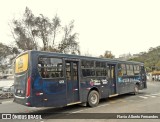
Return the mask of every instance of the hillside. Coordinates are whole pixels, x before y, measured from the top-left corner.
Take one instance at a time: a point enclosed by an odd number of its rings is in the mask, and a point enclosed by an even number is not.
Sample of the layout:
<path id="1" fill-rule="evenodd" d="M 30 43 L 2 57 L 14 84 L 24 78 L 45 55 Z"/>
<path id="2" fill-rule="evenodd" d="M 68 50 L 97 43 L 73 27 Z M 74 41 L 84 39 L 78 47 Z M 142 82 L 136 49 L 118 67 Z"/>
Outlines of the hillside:
<path id="1" fill-rule="evenodd" d="M 160 46 L 153 48 L 151 48 L 147 51 L 149 52 L 141 52 L 140 55 L 139 53 L 137 57 L 130 59 L 129 60 L 135 61 L 139 61 L 144 63 L 145 66 L 147 71 L 151 71 L 157 69 L 155 70 L 160 70 Z"/>

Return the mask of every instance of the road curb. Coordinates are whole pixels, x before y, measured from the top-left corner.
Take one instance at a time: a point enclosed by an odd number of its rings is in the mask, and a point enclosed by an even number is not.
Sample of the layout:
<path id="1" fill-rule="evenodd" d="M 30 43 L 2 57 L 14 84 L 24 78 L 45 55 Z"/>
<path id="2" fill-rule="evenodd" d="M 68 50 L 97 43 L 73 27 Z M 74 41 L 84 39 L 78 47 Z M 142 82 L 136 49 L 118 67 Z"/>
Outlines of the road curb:
<path id="1" fill-rule="evenodd" d="M 14 101 L 12 100 L 8 101 L 4 101 L 0 102 L 0 104 L 4 104 L 11 103 Z"/>

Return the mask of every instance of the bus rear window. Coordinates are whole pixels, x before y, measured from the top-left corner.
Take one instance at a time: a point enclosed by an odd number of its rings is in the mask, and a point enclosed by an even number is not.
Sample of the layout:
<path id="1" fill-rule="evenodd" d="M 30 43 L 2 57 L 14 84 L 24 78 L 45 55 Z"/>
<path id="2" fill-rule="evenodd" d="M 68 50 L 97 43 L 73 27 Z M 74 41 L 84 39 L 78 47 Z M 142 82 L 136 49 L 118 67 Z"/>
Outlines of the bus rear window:
<path id="1" fill-rule="evenodd" d="M 27 71 L 28 67 L 28 54 L 23 54 L 23 55 L 17 58 L 15 62 L 15 73 L 21 73 L 25 71 Z"/>

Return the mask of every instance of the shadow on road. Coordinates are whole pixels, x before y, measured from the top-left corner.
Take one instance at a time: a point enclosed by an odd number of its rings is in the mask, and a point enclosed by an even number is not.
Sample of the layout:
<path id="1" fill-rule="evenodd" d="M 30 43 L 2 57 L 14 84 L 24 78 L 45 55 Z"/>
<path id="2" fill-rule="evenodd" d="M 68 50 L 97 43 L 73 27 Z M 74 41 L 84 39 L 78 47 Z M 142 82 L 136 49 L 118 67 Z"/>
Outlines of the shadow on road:
<path id="1" fill-rule="evenodd" d="M 82 111 L 86 109 L 93 109 L 90 107 L 78 105 L 72 105 L 70 106 L 63 107 L 57 108 L 50 107 L 48 108 L 43 109 L 45 110 L 40 110 L 32 112 L 34 114 L 39 113 L 37 114 L 42 114 L 44 119 L 53 119 L 55 116 L 55 118 L 59 118 L 63 117 L 62 118 L 66 115 L 67 117 L 67 115 L 75 113 L 76 110 L 78 114 L 79 112 L 77 111 Z M 134 95 L 130 93 L 131 94 L 127 93 L 129 94 L 125 94 L 110 98 L 102 99 L 100 101 L 99 106 L 101 105 L 108 104 L 106 103 L 110 102 L 117 100 L 122 99 L 128 98 L 127 99 L 131 97 L 135 96 L 137 95 Z M 142 95 L 145 95 L 145 92 L 141 92 L 138 94 Z"/>

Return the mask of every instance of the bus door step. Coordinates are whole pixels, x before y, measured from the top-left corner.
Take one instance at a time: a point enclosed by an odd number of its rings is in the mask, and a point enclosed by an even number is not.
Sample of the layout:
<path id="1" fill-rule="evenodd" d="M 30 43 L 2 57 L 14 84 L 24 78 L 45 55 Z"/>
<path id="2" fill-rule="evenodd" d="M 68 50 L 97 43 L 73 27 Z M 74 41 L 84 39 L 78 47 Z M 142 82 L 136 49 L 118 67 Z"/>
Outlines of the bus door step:
<path id="1" fill-rule="evenodd" d="M 112 94 L 114 95 L 109 95 L 109 97 L 114 97 L 119 95 L 117 94 Z"/>
<path id="2" fill-rule="evenodd" d="M 81 103 L 82 102 L 75 102 L 67 104 L 67 106 L 68 106 Z"/>

